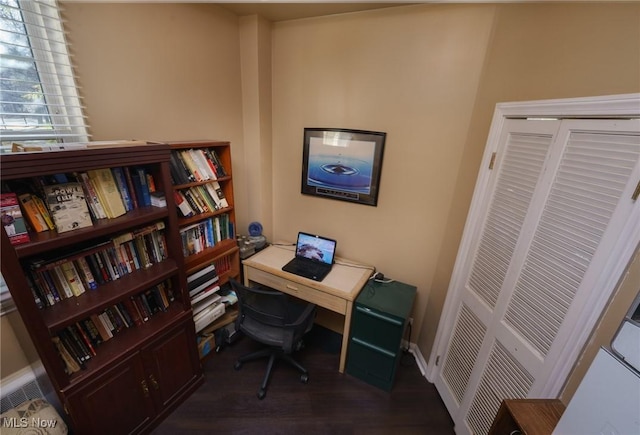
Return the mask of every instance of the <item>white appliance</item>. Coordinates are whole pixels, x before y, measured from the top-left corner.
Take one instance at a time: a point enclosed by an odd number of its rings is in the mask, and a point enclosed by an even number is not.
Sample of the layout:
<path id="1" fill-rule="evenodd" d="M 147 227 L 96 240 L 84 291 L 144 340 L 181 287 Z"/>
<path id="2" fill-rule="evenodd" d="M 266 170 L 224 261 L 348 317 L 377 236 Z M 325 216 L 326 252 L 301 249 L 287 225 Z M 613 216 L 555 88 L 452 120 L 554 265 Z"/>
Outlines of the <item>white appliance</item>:
<path id="1" fill-rule="evenodd" d="M 640 435 L 640 293 L 611 344 L 611 350 L 601 348 L 554 430 L 553 435 Z"/>

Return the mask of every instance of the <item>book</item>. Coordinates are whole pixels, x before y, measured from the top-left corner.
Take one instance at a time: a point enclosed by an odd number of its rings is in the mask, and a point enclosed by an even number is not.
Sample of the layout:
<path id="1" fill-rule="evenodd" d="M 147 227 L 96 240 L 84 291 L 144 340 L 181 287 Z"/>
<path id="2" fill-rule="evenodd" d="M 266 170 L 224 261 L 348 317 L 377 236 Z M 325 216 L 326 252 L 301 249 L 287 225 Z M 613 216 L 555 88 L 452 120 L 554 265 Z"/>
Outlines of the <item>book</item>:
<path id="1" fill-rule="evenodd" d="M 64 298 L 70 298 L 74 296 L 71 286 L 64 273 L 61 266 L 57 265 L 50 272 L 55 284 L 55 288 L 60 295 L 64 295 Z"/>
<path id="2" fill-rule="evenodd" d="M 170 168 L 171 174 L 174 184 L 186 184 L 193 181 L 185 168 L 179 158 L 176 151 L 172 151 L 170 158 Z"/>
<path id="3" fill-rule="evenodd" d="M 143 207 L 151 206 L 151 200 L 149 188 L 147 179 L 147 175 L 145 169 L 141 167 L 137 168 L 133 168 L 131 175 L 135 190 L 138 201 L 139 206 Z"/>
<path id="4" fill-rule="evenodd" d="M 43 200 L 39 196 L 34 194 L 31 198 L 37 207 L 40 212 L 40 214 L 44 219 L 50 231 L 51 230 L 55 230 L 56 228 L 52 218 Z"/>
<path id="5" fill-rule="evenodd" d="M 92 290 L 97 289 L 97 283 L 95 278 L 86 258 L 85 257 L 81 257 L 73 261 L 79 274 L 82 281 L 86 287 Z"/>
<path id="6" fill-rule="evenodd" d="M 196 214 L 185 197 L 183 193 L 178 190 L 174 190 L 174 198 L 176 205 L 183 217 L 190 217 Z"/>
<path id="7" fill-rule="evenodd" d="M 123 170 L 125 177 L 130 197 L 133 207 L 133 209 L 137 209 L 139 206 L 138 200 L 136 195 L 135 188 L 131 175 L 131 171 L 129 167 L 123 167 Z"/>
<path id="8" fill-rule="evenodd" d="M 95 220 L 108 218 L 104 209 L 101 203 L 94 184 L 91 180 L 89 176 L 86 172 L 79 173 L 77 178 L 81 182 L 86 195 L 85 197 L 90 206 L 94 213 Z"/>
<path id="9" fill-rule="evenodd" d="M 59 299 L 54 296 L 54 289 L 55 285 L 53 279 L 47 270 L 43 270 L 37 271 L 32 269 L 31 275 L 35 284 L 39 290 L 39 291 L 44 297 L 43 301 L 49 306 L 53 306 Z M 58 294 L 56 289 L 55 294 Z"/>
<path id="10" fill-rule="evenodd" d="M 184 165 L 195 181 L 204 181 L 205 179 L 199 170 L 191 155 L 188 150 L 183 150 L 178 153 L 179 157 L 184 164 Z"/>
<path id="11" fill-rule="evenodd" d="M 103 342 L 107 341 L 114 336 L 113 335 L 110 330 L 106 327 L 104 322 L 101 317 L 101 315 L 95 314 L 90 314 L 90 318 L 97 330 Z"/>
<path id="12" fill-rule="evenodd" d="M 229 207 L 229 205 L 225 195 L 218 181 L 213 181 L 211 184 L 217 194 L 218 197 L 223 208 Z"/>
<path id="13" fill-rule="evenodd" d="M 65 364 L 65 372 L 68 374 L 72 374 L 81 370 L 81 366 L 79 364 L 63 344 L 59 337 L 56 336 L 51 338 L 61 358 Z"/>
<path id="14" fill-rule="evenodd" d="M 102 205 L 108 218 L 115 218 L 124 215 L 126 211 L 124 204 L 111 170 L 107 168 L 92 170 L 87 171 L 89 178 L 94 185 L 100 202 Z"/>
<path id="15" fill-rule="evenodd" d="M 26 223 L 21 210 L 18 199 L 17 194 L 12 192 L 10 193 L 4 193 L 0 194 L 0 213 L 2 225 L 9 238 L 12 245 L 26 243 L 30 241 L 30 237 L 27 230 Z"/>
<path id="16" fill-rule="evenodd" d="M 210 150 L 206 149 L 203 149 L 199 151 L 203 154 L 204 159 L 206 163 L 209 167 L 212 174 L 212 175 L 211 179 L 215 179 L 214 180 L 218 178 L 218 169 L 215 162 L 212 157 L 211 154 Z"/>
<path id="17" fill-rule="evenodd" d="M 36 232 L 41 232 L 48 231 L 49 227 L 46 222 L 44 218 L 41 214 L 39 208 L 33 200 L 31 194 L 27 193 L 18 196 L 19 201 L 22 208 L 23 214 L 26 218 L 32 230 Z"/>
<path id="18" fill-rule="evenodd" d="M 124 205 L 126 211 L 130 211 L 134 208 L 133 204 L 127 183 L 126 176 L 122 167 L 115 167 L 111 169 L 113 176 L 115 180 Z"/>
<path id="19" fill-rule="evenodd" d="M 204 152 L 213 163 L 215 168 L 216 174 L 218 178 L 222 177 L 227 176 L 226 170 L 225 169 L 217 153 L 214 149 L 204 149 Z"/>
<path id="20" fill-rule="evenodd" d="M 155 207 L 166 207 L 167 205 L 166 198 L 163 192 L 161 192 L 155 191 L 150 194 L 151 201 L 151 205 Z"/>
<path id="21" fill-rule="evenodd" d="M 43 186 L 46 197 L 46 204 L 50 212 L 56 227 L 58 234 L 69 231 L 92 226 L 92 221 L 81 184 L 77 182 Z"/>
<path id="22" fill-rule="evenodd" d="M 60 266 L 65 277 L 74 296 L 78 296 L 86 291 L 84 285 L 81 280 L 80 276 L 74 265 L 72 261 L 67 261 Z"/>
<path id="23" fill-rule="evenodd" d="M 148 172 L 146 172 L 146 175 L 149 192 L 152 193 L 156 192 L 157 189 L 156 188 L 155 180 L 153 176 L 153 175 Z"/>

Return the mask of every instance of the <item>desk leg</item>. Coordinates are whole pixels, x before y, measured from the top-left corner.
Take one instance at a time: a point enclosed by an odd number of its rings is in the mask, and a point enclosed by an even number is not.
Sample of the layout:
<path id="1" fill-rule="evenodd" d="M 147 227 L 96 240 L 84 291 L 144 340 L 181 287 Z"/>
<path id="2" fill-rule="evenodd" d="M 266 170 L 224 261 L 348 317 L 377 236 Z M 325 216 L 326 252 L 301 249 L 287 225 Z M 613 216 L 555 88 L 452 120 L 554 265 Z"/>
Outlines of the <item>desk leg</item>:
<path id="1" fill-rule="evenodd" d="M 244 277 L 243 281 L 245 286 L 248 287 L 249 287 L 249 283 L 248 274 L 249 276 L 248 270 L 248 266 L 244 265 L 243 266 L 243 277 Z"/>
<path id="2" fill-rule="evenodd" d="M 343 374 L 345 369 L 346 363 L 346 357 L 347 357 L 350 332 L 353 301 L 347 301 L 346 311 L 345 316 L 344 323 L 342 344 L 340 358 L 339 372 Z"/>

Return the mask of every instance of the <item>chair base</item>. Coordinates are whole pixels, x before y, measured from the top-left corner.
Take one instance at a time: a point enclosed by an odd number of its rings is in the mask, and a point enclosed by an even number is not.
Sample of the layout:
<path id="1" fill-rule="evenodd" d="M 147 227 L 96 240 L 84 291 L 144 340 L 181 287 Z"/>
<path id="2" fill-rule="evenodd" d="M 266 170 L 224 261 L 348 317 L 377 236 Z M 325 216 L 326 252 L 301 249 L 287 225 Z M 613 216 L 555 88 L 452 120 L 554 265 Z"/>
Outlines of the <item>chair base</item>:
<path id="1" fill-rule="evenodd" d="M 265 397 L 267 388 L 276 359 L 280 359 L 287 362 L 291 365 L 296 368 L 302 373 L 300 377 L 301 382 L 306 384 L 309 378 L 307 369 L 289 355 L 280 350 L 271 348 L 268 348 L 261 350 L 239 357 L 234 366 L 235 370 L 240 370 L 243 363 L 267 357 L 269 357 L 266 372 L 259 390 L 258 389 L 257 397 L 261 400 Z"/>

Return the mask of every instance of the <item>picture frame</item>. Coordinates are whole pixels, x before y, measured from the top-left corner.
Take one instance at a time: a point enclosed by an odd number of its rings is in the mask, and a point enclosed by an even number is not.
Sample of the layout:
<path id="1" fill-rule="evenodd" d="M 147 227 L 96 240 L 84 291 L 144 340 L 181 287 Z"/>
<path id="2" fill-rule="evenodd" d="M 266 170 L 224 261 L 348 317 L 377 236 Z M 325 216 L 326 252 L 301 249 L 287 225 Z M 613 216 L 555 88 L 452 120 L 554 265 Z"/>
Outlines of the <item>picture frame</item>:
<path id="1" fill-rule="evenodd" d="M 322 197 L 373 206 L 377 206 L 386 133 L 382 132 L 336 128 L 305 128 L 304 133 L 301 190 L 302 194 Z"/>

